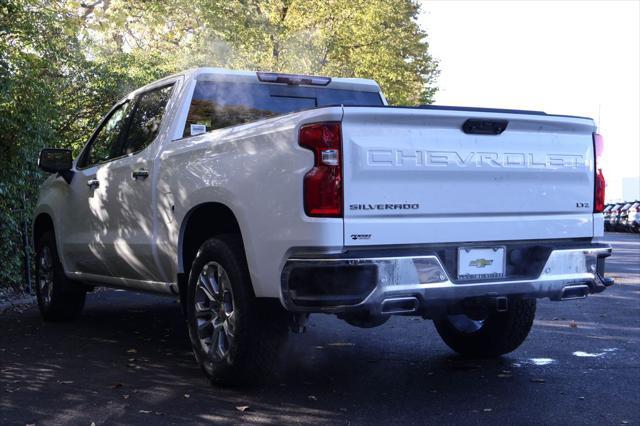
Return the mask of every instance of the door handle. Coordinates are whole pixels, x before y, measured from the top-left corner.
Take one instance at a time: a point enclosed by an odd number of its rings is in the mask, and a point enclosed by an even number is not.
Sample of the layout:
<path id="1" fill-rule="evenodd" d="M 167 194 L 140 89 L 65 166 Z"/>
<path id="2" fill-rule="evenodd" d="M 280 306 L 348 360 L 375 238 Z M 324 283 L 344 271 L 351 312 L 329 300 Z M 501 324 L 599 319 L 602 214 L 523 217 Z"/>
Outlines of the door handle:
<path id="1" fill-rule="evenodd" d="M 99 187 L 99 181 L 96 179 L 91 179 L 87 181 L 87 185 L 89 188 L 91 190 Z"/>
<path id="2" fill-rule="evenodd" d="M 143 169 L 139 169 L 132 172 L 132 178 L 136 180 L 140 179 L 144 180 L 145 179 L 149 176 L 149 172 L 148 171 Z"/>

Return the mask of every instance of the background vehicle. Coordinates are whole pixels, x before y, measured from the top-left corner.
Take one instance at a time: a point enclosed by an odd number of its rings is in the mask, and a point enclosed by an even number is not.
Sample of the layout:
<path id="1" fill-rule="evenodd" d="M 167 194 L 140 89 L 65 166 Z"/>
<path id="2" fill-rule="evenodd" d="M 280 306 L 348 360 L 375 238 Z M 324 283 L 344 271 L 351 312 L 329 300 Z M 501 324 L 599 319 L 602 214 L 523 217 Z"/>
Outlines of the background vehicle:
<path id="1" fill-rule="evenodd" d="M 42 150 L 39 167 L 53 173 L 42 186 L 34 223 L 37 261 L 38 301 L 44 319 L 57 320 L 78 315 L 89 284 L 168 294 L 181 298 L 196 361 L 213 381 L 229 384 L 252 382 L 270 370 L 290 328 L 301 332 L 310 313 L 332 313 L 352 325 L 365 328 L 383 324 L 392 315 L 415 315 L 434 320 L 438 333 L 451 348 L 465 356 L 497 356 L 515 350 L 525 339 L 533 323 L 537 299 L 569 300 L 601 292 L 614 281 L 604 277 L 604 261 L 612 249 L 592 239 L 603 235 L 604 177 L 597 164 L 604 145 L 592 119 L 527 111 L 427 106 L 414 108 L 388 107 L 376 83 L 369 80 L 199 69 L 158 81 L 130 94 L 114 106 L 74 162 L 67 150 Z"/>
<path id="2" fill-rule="evenodd" d="M 630 202 L 613 203 L 606 206 L 603 212 L 604 220 L 604 226 L 606 231 L 617 232 L 638 232 L 640 227 L 639 225 L 640 219 L 638 214 L 638 210 L 640 207 L 640 202 L 636 201 Z"/>
<path id="3" fill-rule="evenodd" d="M 624 203 L 618 203 L 611 209 L 609 217 L 609 230 L 611 231 L 615 231 L 617 227 L 617 225 L 619 221 L 619 217 L 620 209 L 626 204 Z"/>
<path id="4" fill-rule="evenodd" d="M 640 232 L 640 217 L 638 211 L 640 207 L 640 201 L 634 201 L 627 211 L 627 231 L 632 232 Z"/>
<path id="5" fill-rule="evenodd" d="M 611 211 L 615 204 L 606 204 L 604 211 L 603 209 L 604 227 L 605 231 L 609 231 L 610 229 L 610 223 Z"/>
<path id="6" fill-rule="evenodd" d="M 616 231 L 623 232 L 627 230 L 627 223 L 628 215 L 627 210 L 631 207 L 632 203 L 624 203 L 616 213 L 615 228 Z"/>

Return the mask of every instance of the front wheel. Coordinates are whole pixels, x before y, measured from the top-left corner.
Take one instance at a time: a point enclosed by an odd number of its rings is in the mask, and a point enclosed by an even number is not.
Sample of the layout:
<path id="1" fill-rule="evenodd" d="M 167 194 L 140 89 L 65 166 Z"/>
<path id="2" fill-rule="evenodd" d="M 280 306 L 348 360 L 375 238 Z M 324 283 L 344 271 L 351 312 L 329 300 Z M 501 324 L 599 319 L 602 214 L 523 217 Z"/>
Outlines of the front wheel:
<path id="1" fill-rule="evenodd" d="M 36 295 L 39 309 L 44 320 L 49 321 L 62 321 L 75 319 L 81 312 L 85 303 L 86 289 L 79 284 L 71 281 L 65 275 L 58 255 L 53 233 L 47 232 L 36 243 Z"/>
<path id="2" fill-rule="evenodd" d="M 222 235 L 206 241 L 199 250 L 191 268 L 187 290 L 186 307 L 189 334 L 195 358 L 207 376 L 215 383 L 223 385 L 244 385 L 259 382 L 269 376 L 288 333 L 288 316 L 278 301 L 262 300 L 254 296 L 245 257 L 240 238 L 234 235 Z"/>
<path id="3" fill-rule="evenodd" d="M 449 347 L 463 356 L 483 358 L 499 356 L 511 352 L 520 346 L 528 335 L 534 320 L 536 308 L 536 299 L 511 299 L 509 303 L 509 309 L 505 312 L 492 312 L 483 319 L 473 319 L 463 314 L 447 316 L 434 321 L 437 332 Z"/>

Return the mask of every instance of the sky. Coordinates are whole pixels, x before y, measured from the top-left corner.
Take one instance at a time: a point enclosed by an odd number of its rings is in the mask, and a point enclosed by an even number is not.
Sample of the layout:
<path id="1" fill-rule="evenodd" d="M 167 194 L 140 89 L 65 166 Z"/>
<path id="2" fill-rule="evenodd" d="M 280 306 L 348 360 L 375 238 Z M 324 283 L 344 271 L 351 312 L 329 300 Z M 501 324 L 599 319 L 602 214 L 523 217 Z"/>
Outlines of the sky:
<path id="1" fill-rule="evenodd" d="M 435 103 L 443 105 L 476 106 L 538 110 L 549 113 L 588 116 L 595 120 L 605 140 L 605 150 L 602 167 L 607 183 L 607 201 L 621 200 L 623 194 L 622 181 L 625 177 L 634 184 L 640 180 L 640 1 L 447 1 L 421 0 L 422 11 L 418 21 L 427 34 L 431 53 L 439 62 L 440 74 Z"/>

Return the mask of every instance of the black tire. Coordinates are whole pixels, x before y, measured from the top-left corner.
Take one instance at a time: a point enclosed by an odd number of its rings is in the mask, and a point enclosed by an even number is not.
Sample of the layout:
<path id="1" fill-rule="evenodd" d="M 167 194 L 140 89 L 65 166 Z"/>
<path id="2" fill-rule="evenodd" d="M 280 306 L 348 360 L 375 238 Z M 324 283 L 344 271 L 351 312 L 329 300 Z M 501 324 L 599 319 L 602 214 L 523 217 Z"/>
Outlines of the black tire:
<path id="1" fill-rule="evenodd" d="M 288 335 L 288 314 L 277 300 L 255 298 L 241 240 L 238 235 L 220 235 L 207 241 L 201 246 L 191 267 L 187 289 L 186 308 L 189 335 L 196 360 L 212 383 L 227 386 L 240 386 L 257 384 L 269 377 Z"/>
<path id="2" fill-rule="evenodd" d="M 536 308 L 536 299 L 510 299 L 507 312 L 492 312 L 481 322 L 474 321 L 463 315 L 454 315 L 438 319 L 434 321 L 435 326 L 438 333 L 446 344 L 452 349 L 463 356 L 481 358 L 496 357 L 511 352 L 520 346 L 528 335 L 534 320 Z M 463 316 L 470 320 L 469 326 L 465 326 L 464 322 L 459 321 Z"/>
<path id="3" fill-rule="evenodd" d="M 58 255 L 53 233 L 47 231 L 36 243 L 36 269 L 36 296 L 40 312 L 45 321 L 68 321 L 77 318 L 82 312 L 85 302 L 86 290 L 81 284 L 73 282 L 66 277 Z"/>

